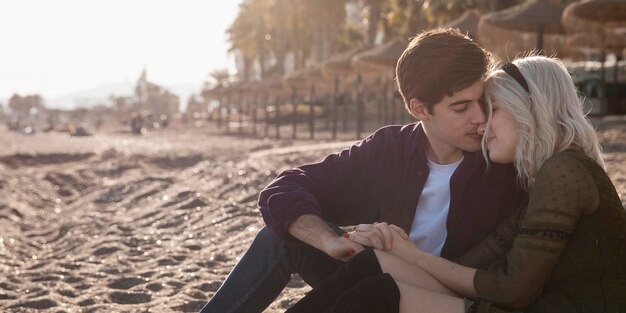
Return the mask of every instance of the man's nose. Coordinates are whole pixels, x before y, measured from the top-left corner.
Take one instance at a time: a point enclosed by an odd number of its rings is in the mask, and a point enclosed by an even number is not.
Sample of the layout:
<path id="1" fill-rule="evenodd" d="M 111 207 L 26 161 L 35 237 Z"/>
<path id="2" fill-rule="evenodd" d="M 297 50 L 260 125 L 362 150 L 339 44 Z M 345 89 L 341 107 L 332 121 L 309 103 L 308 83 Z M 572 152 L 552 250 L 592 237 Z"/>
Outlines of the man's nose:
<path id="1" fill-rule="evenodd" d="M 484 112 L 482 108 L 478 102 L 474 107 L 473 112 L 473 122 L 477 124 L 484 124 L 486 121 L 486 117 Z"/>
<path id="2" fill-rule="evenodd" d="M 486 128 L 486 123 L 484 123 L 480 125 L 479 126 L 477 129 L 478 134 L 483 135 L 484 135 Z"/>

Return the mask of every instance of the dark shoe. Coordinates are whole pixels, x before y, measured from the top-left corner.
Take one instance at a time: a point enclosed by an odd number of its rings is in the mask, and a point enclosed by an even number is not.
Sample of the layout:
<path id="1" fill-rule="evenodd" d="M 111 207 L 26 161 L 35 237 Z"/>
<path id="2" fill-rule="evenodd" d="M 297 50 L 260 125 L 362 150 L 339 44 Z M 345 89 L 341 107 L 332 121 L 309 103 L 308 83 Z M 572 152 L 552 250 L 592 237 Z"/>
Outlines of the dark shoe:
<path id="1" fill-rule="evenodd" d="M 308 312 L 321 312 L 325 309 L 334 304 L 340 295 L 357 284 L 365 278 L 382 274 L 382 270 L 374 252 L 372 249 L 367 249 L 353 257 L 319 285 L 314 288 L 303 298 L 288 310 L 285 313 Z"/>

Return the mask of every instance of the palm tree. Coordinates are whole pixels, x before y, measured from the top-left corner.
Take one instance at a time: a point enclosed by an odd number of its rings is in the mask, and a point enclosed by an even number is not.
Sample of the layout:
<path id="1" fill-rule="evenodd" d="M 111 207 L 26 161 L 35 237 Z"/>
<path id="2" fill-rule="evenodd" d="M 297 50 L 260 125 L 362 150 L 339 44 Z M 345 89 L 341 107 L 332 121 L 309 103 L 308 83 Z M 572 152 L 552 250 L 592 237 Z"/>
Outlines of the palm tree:
<path id="1" fill-rule="evenodd" d="M 373 46 L 378 32 L 378 28 L 382 13 L 383 5 L 390 1 L 382 0 L 365 0 L 367 8 L 367 13 L 366 20 L 368 21 L 366 30 L 365 41 L 365 46 L 369 47 Z"/>
<path id="2" fill-rule="evenodd" d="M 237 16 L 226 32 L 232 45 L 228 52 L 240 54 L 244 67 L 244 72 L 241 78 L 245 81 L 249 80 L 252 66 L 255 61 L 259 61 L 262 68 L 262 73 L 265 69 L 265 58 L 266 44 L 264 39 L 266 38 L 265 28 L 259 25 L 263 25 L 268 11 L 271 4 L 271 0 L 248 0 L 241 3 L 239 12 Z"/>
<path id="3" fill-rule="evenodd" d="M 212 70 L 209 74 L 209 80 L 205 82 L 205 87 L 211 88 L 218 87 L 227 87 L 230 85 L 231 81 L 231 74 L 229 73 L 228 69 L 214 69 L 216 70 Z"/>
<path id="4" fill-rule="evenodd" d="M 248 72 L 254 62 L 258 62 L 262 77 L 266 76 L 269 70 L 271 74 L 284 72 L 284 61 L 289 52 L 293 53 L 295 62 L 295 68 L 302 68 L 311 56 L 316 62 L 326 58 L 335 50 L 336 39 L 345 21 L 345 4 L 348 0 L 248 0 L 241 3 L 239 14 L 227 31 L 231 45 L 230 51 L 239 55 L 244 65 L 244 72 Z M 272 57 L 275 61 L 274 69 L 268 69 L 267 60 Z"/>

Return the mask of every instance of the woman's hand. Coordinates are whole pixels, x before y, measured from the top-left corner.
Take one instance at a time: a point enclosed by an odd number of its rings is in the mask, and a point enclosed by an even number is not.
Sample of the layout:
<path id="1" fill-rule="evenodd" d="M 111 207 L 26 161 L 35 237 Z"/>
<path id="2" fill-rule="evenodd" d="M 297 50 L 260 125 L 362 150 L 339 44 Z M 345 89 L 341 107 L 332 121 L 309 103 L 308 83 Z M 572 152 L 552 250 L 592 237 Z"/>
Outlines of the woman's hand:
<path id="1" fill-rule="evenodd" d="M 352 230 L 343 236 L 363 246 L 367 246 L 384 251 L 392 250 L 394 241 L 393 236 L 397 236 L 401 238 L 408 239 L 408 236 L 404 230 L 400 227 L 383 222 L 379 223 L 376 222 L 372 224 L 361 224 L 352 228 Z"/>
<path id="2" fill-rule="evenodd" d="M 401 234 L 394 232 L 392 236 L 393 242 L 392 249 L 386 252 L 399 257 L 407 261 L 409 261 L 417 256 L 418 256 L 424 252 L 416 246 L 412 241 L 408 239 L 408 236 L 401 236 Z"/>

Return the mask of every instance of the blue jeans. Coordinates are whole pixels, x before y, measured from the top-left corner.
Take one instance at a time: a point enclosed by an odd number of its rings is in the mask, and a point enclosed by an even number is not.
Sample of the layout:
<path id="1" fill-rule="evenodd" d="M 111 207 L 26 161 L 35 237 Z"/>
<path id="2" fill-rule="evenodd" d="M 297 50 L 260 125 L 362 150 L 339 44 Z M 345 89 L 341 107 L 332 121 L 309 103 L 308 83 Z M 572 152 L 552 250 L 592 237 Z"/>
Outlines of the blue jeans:
<path id="1" fill-rule="evenodd" d="M 222 285 L 206 305 L 202 308 L 201 313 L 246 313 L 261 312 L 266 308 L 278 297 L 289 281 L 293 273 L 298 273 L 306 283 L 314 287 L 335 271 L 343 263 L 304 243 L 294 239 L 280 240 L 265 226 L 257 235 L 251 245 L 242 258 L 226 278 Z M 344 232 L 336 226 L 331 225 L 339 233 Z"/>

